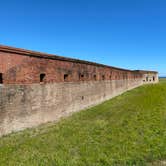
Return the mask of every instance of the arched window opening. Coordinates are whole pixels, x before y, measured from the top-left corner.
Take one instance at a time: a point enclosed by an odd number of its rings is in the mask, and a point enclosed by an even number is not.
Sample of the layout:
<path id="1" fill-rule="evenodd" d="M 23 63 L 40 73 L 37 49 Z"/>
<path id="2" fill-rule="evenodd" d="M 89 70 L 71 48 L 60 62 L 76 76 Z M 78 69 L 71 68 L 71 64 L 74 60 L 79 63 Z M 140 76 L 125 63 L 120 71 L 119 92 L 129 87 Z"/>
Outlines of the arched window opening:
<path id="1" fill-rule="evenodd" d="M 153 76 L 153 81 L 155 81 L 155 76 Z"/>
<path id="2" fill-rule="evenodd" d="M 64 74 L 64 81 L 68 81 L 69 74 L 68 76 L 68 74 Z"/>
<path id="3" fill-rule="evenodd" d="M 105 75 L 102 75 L 102 80 L 105 80 Z"/>
<path id="4" fill-rule="evenodd" d="M 94 77 L 94 80 L 98 80 L 97 79 L 96 73 L 93 77 Z"/>
<path id="5" fill-rule="evenodd" d="M 83 81 L 84 79 L 84 74 L 79 74 L 79 80 Z"/>
<path id="6" fill-rule="evenodd" d="M 0 84 L 3 84 L 3 75 L 4 74 L 0 73 Z"/>
<path id="7" fill-rule="evenodd" d="M 47 74 L 41 73 L 40 76 L 40 83 L 44 82 L 46 75 Z"/>

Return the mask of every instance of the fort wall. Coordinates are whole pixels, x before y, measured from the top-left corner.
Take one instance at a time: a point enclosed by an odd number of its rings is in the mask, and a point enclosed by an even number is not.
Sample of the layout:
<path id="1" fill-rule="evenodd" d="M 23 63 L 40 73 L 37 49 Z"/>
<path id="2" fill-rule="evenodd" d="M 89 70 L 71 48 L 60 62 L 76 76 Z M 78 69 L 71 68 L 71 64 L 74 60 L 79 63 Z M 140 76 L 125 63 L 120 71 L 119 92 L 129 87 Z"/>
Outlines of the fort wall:
<path id="1" fill-rule="evenodd" d="M 8 134 L 13 131 L 18 131 L 27 128 L 37 126 L 40 124 L 53 121 L 56 121 L 63 117 L 67 116 L 74 112 L 96 105 L 102 102 L 120 94 L 130 89 L 140 86 L 142 82 L 141 78 L 136 80 L 118 80 L 94 81 L 79 83 L 57 83 L 47 84 L 39 85 L 41 84 L 25 85 L 9 85 L 0 87 L 0 135 Z"/>
<path id="2" fill-rule="evenodd" d="M 44 83 L 74 82 L 87 81 L 110 80 L 133 79 L 140 78 L 143 76 L 139 72 L 108 66 L 91 62 L 84 61 L 68 58 L 61 57 L 53 55 L 41 54 L 34 52 L 29 53 L 29 54 L 21 49 L 16 50 L 12 47 L 9 51 L 6 47 L 6 49 L 0 47 L 0 72 L 3 76 L 3 84 L 31 84 L 43 82 Z M 43 79 L 40 78 L 41 74 L 45 75 Z"/>
<path id="3" fill-rule="evenodd" d="M 63 117 L 67 116 L 74 112 L 76 112 L 101 103 L 126 91 L 134 88 L 146 83 L 158 83 L 158 76 L 157 72 L 151 71 L 146 71 L 138 70 L 134 71 L 108 66 L 91 62 L 84 61 L 47 54 L 9 47 L 4 46 L 0 46 L 0 136 L 27 128 L 34 127 L 47 122 L 56 121 Z"/>

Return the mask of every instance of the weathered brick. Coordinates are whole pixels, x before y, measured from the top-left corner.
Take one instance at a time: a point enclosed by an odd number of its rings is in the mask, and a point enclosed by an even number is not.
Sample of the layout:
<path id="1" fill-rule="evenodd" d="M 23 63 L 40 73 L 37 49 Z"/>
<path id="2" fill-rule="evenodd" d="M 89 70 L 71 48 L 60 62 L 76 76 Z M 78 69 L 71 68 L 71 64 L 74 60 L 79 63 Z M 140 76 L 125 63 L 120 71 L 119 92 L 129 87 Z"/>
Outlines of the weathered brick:
<path id="1" fill-rule="evenodd" d="M 21 130 L 26 128 L 33 127 L 46 122 L 59 120 L 62 117 L 67 116 L 74 112 L 93 106 L 133 88 L 137 87 L 145 83 L 154 83 L 158 82 L 158 73 L 153 71 L 134 71 L 116 68 L 89 62 L 60 57 L 36 52 L 13 48 L 4 46 L 0 46 L 0 78 L 3 73 L 3 85 L 0 84 L 0 136 L 15 131 Z M 64 75 L 67 75 L 67 79 L 64 79 Z M 43 83 L 40 83 L 40 79 L 42 79 Z"/>

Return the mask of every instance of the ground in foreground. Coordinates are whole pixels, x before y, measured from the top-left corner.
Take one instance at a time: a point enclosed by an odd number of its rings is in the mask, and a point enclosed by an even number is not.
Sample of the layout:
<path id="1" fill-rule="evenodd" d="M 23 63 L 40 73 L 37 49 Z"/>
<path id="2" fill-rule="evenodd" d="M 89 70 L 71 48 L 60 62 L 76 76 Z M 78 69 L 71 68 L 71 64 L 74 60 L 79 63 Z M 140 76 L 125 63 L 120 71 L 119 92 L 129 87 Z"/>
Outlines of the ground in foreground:
<path id="1" fill-rule="evenodd" d="M 27 130 L 4 137 L 0 138 L 0 165 L 4 166 L 8 165 L 13 166 L 19 165 L 42 166 L 78 166 L 98 166 L 121 165 L 146 165 L 158 161 L 164 161 L 166 158 L 166 82 L 162 81 L 161 83 L 154 85 L 148 85 L 135 89 L 93 108 L 77 113 L 70 117 L 61 121 L 56 124 L 50 124 L 44 125 L 36 129 Z"/>

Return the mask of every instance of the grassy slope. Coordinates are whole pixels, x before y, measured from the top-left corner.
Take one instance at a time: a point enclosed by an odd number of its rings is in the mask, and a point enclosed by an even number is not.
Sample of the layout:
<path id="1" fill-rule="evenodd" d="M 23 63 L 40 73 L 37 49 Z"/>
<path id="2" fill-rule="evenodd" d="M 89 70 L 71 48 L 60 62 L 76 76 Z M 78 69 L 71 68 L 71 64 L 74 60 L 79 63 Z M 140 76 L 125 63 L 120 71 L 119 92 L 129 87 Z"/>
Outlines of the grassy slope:
<path id="1" fill-rule="evenodd" d="M 162 81 L 160 84 L 154 85 L 147 85 L 133 90 L 113 99 L 93 108 L 74 114 L 73 116 L 61 121 L 57 124 L 50 124 L 44 125 L 36 129 L 26 130 L 25 131 L 7 136 L 0 139 L 0 165 L 14 165 L 28 165 L 33 166 L 37 165 L 50 166 L 73 166 L 77 165 L 94 166 L 121 165 L 145 165 L 150 162 L 166 159 L 166 82 Z"/>

